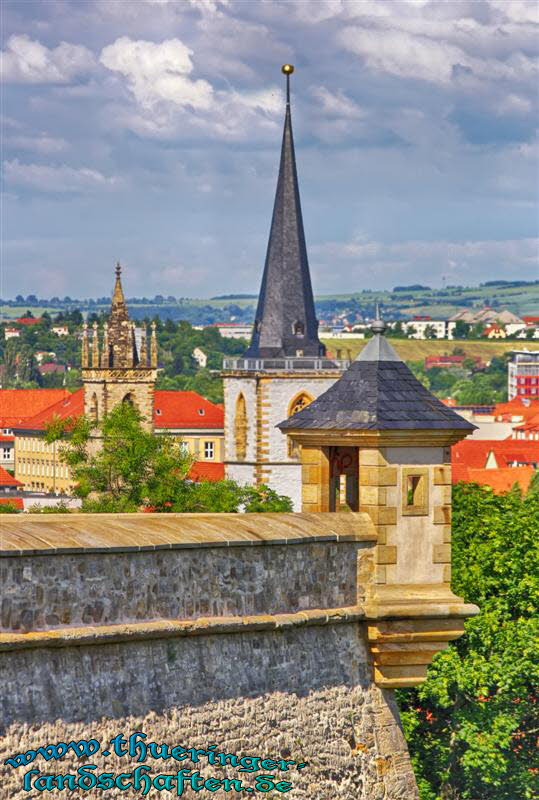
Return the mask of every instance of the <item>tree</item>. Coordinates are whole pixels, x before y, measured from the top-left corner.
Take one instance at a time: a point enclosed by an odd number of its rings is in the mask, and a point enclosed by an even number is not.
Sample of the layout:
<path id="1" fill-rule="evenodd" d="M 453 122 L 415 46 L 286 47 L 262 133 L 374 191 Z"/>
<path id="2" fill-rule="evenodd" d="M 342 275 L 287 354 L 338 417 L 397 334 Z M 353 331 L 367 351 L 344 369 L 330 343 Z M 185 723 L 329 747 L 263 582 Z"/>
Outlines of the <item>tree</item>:
<path id="1" fill-rule="evenodd" d="M 499 497 L 488 488 L 460 483 L 453 491 L 453 591 L 481 608 L 480 615 L 465 622 L 465 635 L 436 656 L 429 670 L 427 681 L 418 689 L 398 692 L 403 722 L 423 800 L 525 800 L 533 798 L 539 766 L 534 760 L 539 722 L 537 688 L 539 684 L 539 661 L 537 657 L 539 586 L 539 574 L 537 570 L 539 518 L 539 494 L 533 490 L 523 497 L 517 488 Z"/>
<path id="2" fill-rule="evenodd" d="M 453 330 L 453 339 L 467 339 L 470 334 L 470 325 L 462 320 L 457 320 L 455 326 Z"/>
<path id="3" fill-rule="evenodd" d="M 196 512 L 211 511 L 292 511 L 291 501 L 266 487 L 241 487 L 233 481 L 207 482 L 199 483 L 186 479 L 193 461 L 180 442 L 167 436 L 157 436 L 143 427 L 143 418 L 131 404 L 122 404 L 113 409 L 101 422 L 96 431 L 86 416 L 75 420 L 53 420 L 46 430 L 46 442 L 66 440 L 60 452 L 63 460 L 70 465 L 77 484 L 76 493 L 83 501 L 81 510 L 91 512 L 134 512 L 146 509 L 159 512 L 184 511 Z"/>
<path id="4" fill-rule="evenodd" d="M 436 339 L 437 335 L 435 327 L 432 325 L 427 325 L 425 328 L 425 339 Z"/>

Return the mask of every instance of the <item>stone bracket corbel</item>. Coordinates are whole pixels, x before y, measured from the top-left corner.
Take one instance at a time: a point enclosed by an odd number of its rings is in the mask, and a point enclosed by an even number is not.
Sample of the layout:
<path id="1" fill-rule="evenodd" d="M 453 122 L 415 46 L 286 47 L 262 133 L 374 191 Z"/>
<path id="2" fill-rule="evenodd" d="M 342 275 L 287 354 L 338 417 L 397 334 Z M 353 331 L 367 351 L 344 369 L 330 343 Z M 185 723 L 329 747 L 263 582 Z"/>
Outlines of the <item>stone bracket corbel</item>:
<path id="1" fill-rule="evenodd" d="M 421 592 L 414 586 L 378 587 L 379 592 L 365 605 L 368 646 L 372 657 L 375 683 L 382 688 L 407 688 L 417 686 L 426 680 L 428 666 L 436 654 L 447 648 L 449 642 L 459 638 L 464 632 L 464 620 L 479 613 L 478 606 L 467 604 L 460 598 L 452 594 L 445 585 L 425 587 Z"/>

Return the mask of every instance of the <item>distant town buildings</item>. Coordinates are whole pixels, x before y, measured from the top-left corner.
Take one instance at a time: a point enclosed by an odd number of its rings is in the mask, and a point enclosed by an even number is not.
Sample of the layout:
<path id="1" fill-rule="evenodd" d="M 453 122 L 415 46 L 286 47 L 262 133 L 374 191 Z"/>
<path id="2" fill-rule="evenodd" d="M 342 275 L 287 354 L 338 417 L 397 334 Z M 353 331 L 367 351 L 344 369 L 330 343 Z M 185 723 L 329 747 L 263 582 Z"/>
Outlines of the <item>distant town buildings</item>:
<path id="1" fill-rule="evenodd" d="M 192 356 L 198 364 L 200 368 L 206 368 L 207 364 L 207 355 L 201 348 L 197 347 L 192 351 Z"/>
<path id="2" fill-rule="evenodd" d="M 83 387 L 73 393 L 60 389 L 0 389 L 0 465 L 16 472 L 10 485 L 26 491 L 69 497 L 74 489 L 74 478 L 69 467 L 61 458 L 61 443 L 46 441 L 47 428 L 51 422 L 63 420 L 75 421 L 84 413 L 97 424 L 114 406 L 124 402 L 137 406 L 155 435 L 168 435 L 180 440 L 195 460 L 190 476 L 194 480 L 215 480 L 224 475 L 223 455 L 224 413 L 221 405 L 212 403 L 195 392 L 156 390 L 157 344 L 154 327 L 148 341 L 144 329 L 137 348 L 133 323 L 129 319 L 118 266 L 110 316 L 101 332 L 95 323 L 90 332 L 85 324 L 82 339 L 82 359 Z M 55 370 L 60 364 L 41 364 L 40 370 Z M 0 493 L 6 491 L 0 485 Z"/>
<path id="3" fill-rule="evenodd" d="M 455 327 L 455 323 L 447 320 L 434 320 L 427 316 L 417 316 L 408 321 L 402 323 L 403 330 L 411 339 L 425 339 L 429 338 L 446 339 L 453 339 L 453 332 Z"/>
<path id="4" fill-rule="evenodd" d="M 213 327 L 217 329 L 222 337 L 238 339 L 243 338 L 248 339 L 252 336 L 253 326 L 251 325 L 228 323 L 216 323 L 207 327 Z M 203 326 L 194 326 L 198 328 Z"/>
<path id="5" fill-rule="evenodd" d="M 521 398 L 529 398 L 534 399 L 539 396 L 539 351 L 519 350 L 521 351 L 513 351 L 512 358 L 508 366 L 508 399 L 511 400 L 516 397 Z"/>

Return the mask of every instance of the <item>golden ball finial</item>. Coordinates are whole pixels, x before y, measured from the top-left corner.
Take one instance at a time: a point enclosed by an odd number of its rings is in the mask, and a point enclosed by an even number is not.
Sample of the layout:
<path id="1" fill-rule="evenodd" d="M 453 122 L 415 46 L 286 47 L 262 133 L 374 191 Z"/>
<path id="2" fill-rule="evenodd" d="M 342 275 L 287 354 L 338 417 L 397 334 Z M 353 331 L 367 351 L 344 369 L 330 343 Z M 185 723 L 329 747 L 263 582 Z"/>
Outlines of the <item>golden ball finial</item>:
<path id="1" fill-rule="evenodd" d="M 282 66 L 281 70 L 283 74 L 288 75 L 292 74 L 294 71 L 294 66 L 290 64 L 286 64 Z"/>

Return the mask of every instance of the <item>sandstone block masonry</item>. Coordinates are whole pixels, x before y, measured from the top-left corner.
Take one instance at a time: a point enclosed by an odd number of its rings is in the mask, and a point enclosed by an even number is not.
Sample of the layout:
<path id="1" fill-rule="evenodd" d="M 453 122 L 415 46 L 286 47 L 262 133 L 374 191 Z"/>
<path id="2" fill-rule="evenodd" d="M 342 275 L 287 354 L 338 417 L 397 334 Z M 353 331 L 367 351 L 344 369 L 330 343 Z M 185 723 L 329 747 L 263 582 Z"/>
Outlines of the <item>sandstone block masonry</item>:
<path id="1" fill-rule="evenodd" d="M 294 788 L 287 796 L 301 800 L 414 800 L 418 795 L 392 692 L 374 684 L 366 600 L 375 570 L 376 530 L 365 513 L 246 515 L 62 515 L 13 517 L 3 522 L 1 577 L 4 586 L 0 643 L 2 758 L 52 742 L 94 738 L 103 742 L 122 732 L 144 731 L 150 740 L 203 749 L 212 743 L 228 753 L 307 761 L 308 767 L 286 773 Z M 16 799 L 30 796 L 21 786 L 24 768 L 3 770 L 3 796 Z M 101 771 L 129 771 L 137 763 L 98 755 L 89 760 Z M 44 772 L 69 772 L 81 764 L 68 755 L 53 765 L 41 758 L 32 763 Z M 169 762 L 150 762 L 154 773 L 175 771 Z M 139 797 L 138 792 L 112 789 L 108 797 Z M 238 777 L 237 770 L 226 766 L 217 777 Z M 235 793 L 217 790 L 212 796 L 229 800 Z M 52 791 L 49 796 L 65 797 L 65 792 Z M 201 797 L 188 789 L 183 797 Z"/>

